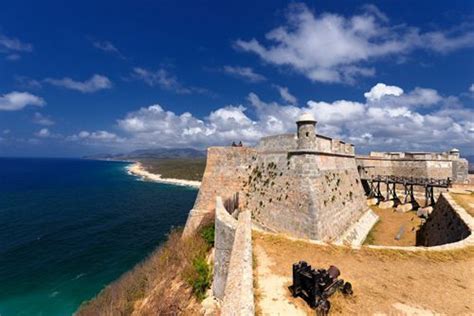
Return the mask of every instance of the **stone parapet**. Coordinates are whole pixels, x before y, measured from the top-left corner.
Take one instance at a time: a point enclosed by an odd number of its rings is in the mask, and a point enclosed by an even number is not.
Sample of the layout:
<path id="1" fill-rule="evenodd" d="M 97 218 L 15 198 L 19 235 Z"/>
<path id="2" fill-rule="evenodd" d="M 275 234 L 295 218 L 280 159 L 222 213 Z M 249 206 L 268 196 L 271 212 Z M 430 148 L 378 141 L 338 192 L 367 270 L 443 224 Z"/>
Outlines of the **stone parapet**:
<path id="1" fill-rule="evenodd" d="M 233 315 L 250 316 L 255 314 L 253 281 L 252 252 L 252 230 L 251 215 L 249 211 L 244 211 L 239 214 L 239 218 L 235 235 L 229 267 L 228 275 L 225 289 L 225 293 L 221 311 L 221 315 Z"/>
<path id="2" fill-rule="evenodd" d="M 214 297 L 222 300 L 224 297 L 225 288 L 228 274 L 228 270 L 234 241 L 235 233 L 237 226 L 237 220 L 228 213 L 223 204 L 221 197 L 217 197 L 216 200 L 215 234 L 215 240 L 214 242 L 215 248 L 213 278 L 213 283 L 212 288 Z"/>

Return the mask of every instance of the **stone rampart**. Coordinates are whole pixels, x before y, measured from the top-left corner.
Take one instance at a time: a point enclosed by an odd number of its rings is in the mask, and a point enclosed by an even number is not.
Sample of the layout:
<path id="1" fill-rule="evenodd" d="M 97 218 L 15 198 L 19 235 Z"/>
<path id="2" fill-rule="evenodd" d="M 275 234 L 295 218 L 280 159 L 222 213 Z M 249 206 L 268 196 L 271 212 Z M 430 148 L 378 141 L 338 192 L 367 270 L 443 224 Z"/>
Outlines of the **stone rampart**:
<path id="1" fill-rule="evenodd" d="M 417 233 L 417 245 L 430 247 L 435 246 L 453 243 L 463 240 L 473 233 L 474 225 L 473 218 L 454 202 L 448 193 L 443 193 L 438 200 L 432 212 L 425 223 Z"/>
<path id="2" fill-rule="evenodd" d="M 251 216 L 249 211 L 244 211 L 239 214 L 239 218 L 235 235 L 229 266 L 224 298 L 221 311 L 221 315 L 233 315 L 252 316 L 255 314 L 254 295 L 253 283 L 252 238 L 252 229 Z"/>
<path id="3" fill-rule="evenodd" d="M 322 240 L 334 240 L 360 218 L 367 208 L 364 194 L 355 163 L 354 158 L 349 156 L 341 156 L 334 154 L 302 154 L 288 155 L 288 153 L 267 153 L 261 152 L 258 156 L 244 185 L 247 191 L 247 200 L 244 207 L 252 211 L 253 218 L 260 225 L 272 231 L 288 233 L 294 236 Z"/>
<path id="4" fill-rule="evenodd" d="M 451 178 L 456 183 L 463 183 L 467 181 L 468 177 L 467 168 L 468 164 L 466 160 L 455 156 L 457 155 L 429 153 L 418 154 L 414 153 L 372 153 L 368 156 L 360 155 L 356 156 L 357 165 L 361 170 L 363 177 L 370 177 L 374 175 L 388 175 L 408 177 L 417 177 L 441 179 Z"/>
<path id="5" fill-rule="evenodd" d="M 242 185 L 244 181 L 248 176 L 249 166 L 253 163 L 256 158 L 256 149 L 247 147 L 208 147 L 206 166 L 199 192 L 192 210 L 190 211 L 183 234 L 183 236 L 188 236 L 195 231 L 205 217 L 209 216 L 214 214 L 216 197 L 219 196 L 225 201 L 231 198 L 237 192 L 242 192 Z M 245 196 L 240 196 L 239 199 L 245 199 Z"/>
<path id="6" fill-rule="evenodd" d="M 229 264 L 233 247 L 236 228 L 237 228 L 237 220 L 228 213 L 223 204 L 221 197 L 217 197 L 216 200 L 215 233 L 215 238 L 214 245 L 215 249 L 214 258 L 213 281 L 212 289 L 214 297 L 222 300 L 224 298 L 224 294 L 228 272 Z"/>

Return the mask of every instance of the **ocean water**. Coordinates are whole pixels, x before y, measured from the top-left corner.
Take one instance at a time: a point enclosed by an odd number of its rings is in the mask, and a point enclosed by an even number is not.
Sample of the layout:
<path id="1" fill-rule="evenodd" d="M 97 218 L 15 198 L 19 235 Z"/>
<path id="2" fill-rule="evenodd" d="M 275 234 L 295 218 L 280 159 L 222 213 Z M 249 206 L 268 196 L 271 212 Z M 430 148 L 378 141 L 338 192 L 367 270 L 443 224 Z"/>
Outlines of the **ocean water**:
<path id="1" fill-rule="evenodd" d="M 0 315 L 71 315 L 83 301 L 94 297 L 102 288 L 143 259 L 164 240 L 172 227 L 183 225 L 198 191 L 192 188 L 140 181 L 135 177 L 127 174 L 125 170 L 127 163 L 66 159 L 20 159 L 0 158 Z"/>

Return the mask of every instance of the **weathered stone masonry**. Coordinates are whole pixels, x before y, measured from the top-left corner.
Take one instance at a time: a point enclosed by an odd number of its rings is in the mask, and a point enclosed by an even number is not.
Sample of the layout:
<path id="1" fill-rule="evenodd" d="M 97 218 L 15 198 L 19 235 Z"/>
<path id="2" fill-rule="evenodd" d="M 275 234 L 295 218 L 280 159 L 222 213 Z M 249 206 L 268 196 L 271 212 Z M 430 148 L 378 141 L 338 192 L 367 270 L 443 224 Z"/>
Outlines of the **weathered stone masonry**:
<path id="1" fill-rule="evenodd" d="M 339 237 L 368 210 L 356 165 L 353 145 L 317 134 L 315 128 L 316 122 L 311 116 L 305 115 L 297 122 L 298 130 L 297 135 L 291 134 L 280 135 L 263 138 L 255 148 L 223 147 L 208 148 L 208 160 L 200 191 L 194 207 L 189 216 L 186 230 L 196 226 L 204 215 L 214 211 L 215 196 L 221 196 L 224 201 L 238 192 L 241 208 L 251 210 L 253 221 L 268 230 L 287 233 L 294 236 L 329 241 L 335 240 Z"/>
<path id="2" fill-rule="evenodd" d="M 459 150 L 453 149 L 448 152 L 438 153 L 429 153 L 381 152 L 372 152 L 367 156 L 360 155 L 356 157 L 358 167 L 362 169 L 363 175 L 369 177 L 373 175 L 393 175 L 397 176 L 442 179 L 450 178 L 455 183 L 466 183 L 468 180 L 468 161 L 460 157 Z"/>

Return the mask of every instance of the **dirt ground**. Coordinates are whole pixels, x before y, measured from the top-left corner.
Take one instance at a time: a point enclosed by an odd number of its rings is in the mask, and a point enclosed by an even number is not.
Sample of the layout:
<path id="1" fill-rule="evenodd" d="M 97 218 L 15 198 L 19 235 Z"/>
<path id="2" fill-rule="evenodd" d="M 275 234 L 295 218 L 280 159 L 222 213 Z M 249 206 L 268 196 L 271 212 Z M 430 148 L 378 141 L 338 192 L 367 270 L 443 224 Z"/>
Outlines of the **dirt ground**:
<path id="1" fill-rule="evenodd" d="M 467 194 L 457 193 L 450 193 L 450 194 L 456 202 L 466 210 L 470 215 L 474 216 L 474 193 Z"/>
<path id="2" fill-rule="evenodd" d="M 395 209 L 381 209 L 376 206 L 372 206 L 371 208 L 379 217 L 379 221 L 371 231 L 368 236 L 365 243 L 368 244 L 398 246 L 416 246 L 416 231 L 418 230 L 422 220 L 417 216 L 415 211 L 403 213 L 396 212 Z M 396 240 L 395 238 L 400 231 L 403 226 L 403 232 L 400 239 Z"/>
<path id="3" fill-rule="evenodd" d="M 336 293 L 331 299 L 331 314 L 370 315 L 426 315 L 435 314 L 458 315 L 474 315 L 474 247 L 462 250 L 430 253 L 425 252 L 419 253 L 390 250 L 377 250 L 364 247 L 359 250 L 342 247 L 316 245 L 302 241 L 287 240 L 284 236 L 254 233 L 255 281 L 255 289 L 258 315 L 315 315 L 301 298 L 292 298 L 287 287 L 291 284 L 293 263 L 304 260 L 316 268 L 327 268 L 331 265 L 336 265 L 341 271 L 341 277 L 353 284 L 354 294 L 351 298 Z"/>

